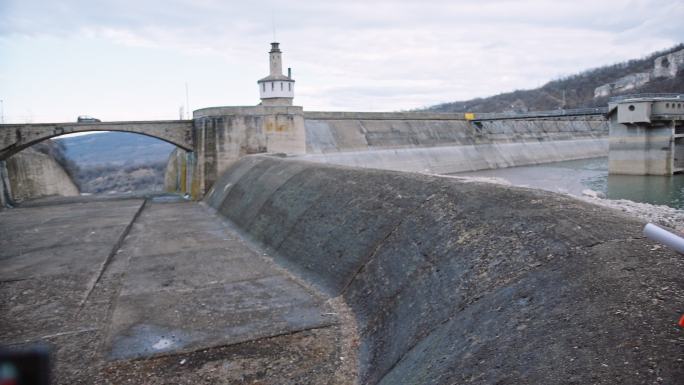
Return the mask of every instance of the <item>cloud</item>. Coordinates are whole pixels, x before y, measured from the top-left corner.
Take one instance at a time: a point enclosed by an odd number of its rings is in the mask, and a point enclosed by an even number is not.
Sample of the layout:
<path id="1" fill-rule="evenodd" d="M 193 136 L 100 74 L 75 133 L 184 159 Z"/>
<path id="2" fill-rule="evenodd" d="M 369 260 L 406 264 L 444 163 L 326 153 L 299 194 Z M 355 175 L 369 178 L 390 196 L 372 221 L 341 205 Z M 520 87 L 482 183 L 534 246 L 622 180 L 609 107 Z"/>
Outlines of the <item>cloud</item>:
<path id="1" fill-rule="evenodd" d="M 255 90 L 236 87 L 257 87 L 236 75 L 261 77 L 267 69 L 266 55 L 274 21 L 278 40 L 283 44 L 285 66 L 293 66 L 297 85 L 297 102 L 307 107 L 355 109 L 372 107 L 376 109 L 406 109 L 435 103 L 479 97 L 515 89 L 535 87 L 555 77 L 640 56 L 684 41 L 684 31 L 676 21 L 684 19 L 684 4 L 679 0 L 578 0 L 567 2 L 534 0 L 424 1 L 377 1 L 357 0 L 335 1 L 265 1 L 175 0 L 157 1 L 107 0 L 94 2 L 87 0 L 0 0 L 0 42 L 24 38 L 24 45 L 50 37 L 77 44 L 84 38 L 114 47 L 131 47 L 165 52 L 164 58 L 175 55 L 181 63 L 190 57 L 199 69 L 212 60 L 225 67 L 224 72 L 198 74 L 195 83 L 208 84 L 211 76 L 223 87 L 227 101 L 243 98 L 248 105 Z M 204 87 L 193 92 L 209 94 L 214 91 Z M 220 83 L 227 76 L 233 84 Z M 177 71 L 193 72 L 194 68 L 182 69 Z"/>

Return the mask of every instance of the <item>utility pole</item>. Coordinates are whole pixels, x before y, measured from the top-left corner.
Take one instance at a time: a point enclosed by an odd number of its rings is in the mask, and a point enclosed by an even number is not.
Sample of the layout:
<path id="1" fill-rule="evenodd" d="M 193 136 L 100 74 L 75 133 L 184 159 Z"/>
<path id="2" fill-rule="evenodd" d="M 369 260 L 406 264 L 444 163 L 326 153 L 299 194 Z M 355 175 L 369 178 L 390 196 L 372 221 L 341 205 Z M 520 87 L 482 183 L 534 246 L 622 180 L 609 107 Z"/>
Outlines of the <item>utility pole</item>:
<path id="1" fill-rule="evenodd" d="M 188 84 L 186 81 L 185 85 L 186 99 L 186 113 L 187 119 L 190 119 L 190 114 L 189 101 L 189 97 Z"/>
<path id="2" fill-rule="evenodd" d="M 5 123 L 4 114 L 4 100 L 0 99 L 0 124 L 4 124 Z"/>

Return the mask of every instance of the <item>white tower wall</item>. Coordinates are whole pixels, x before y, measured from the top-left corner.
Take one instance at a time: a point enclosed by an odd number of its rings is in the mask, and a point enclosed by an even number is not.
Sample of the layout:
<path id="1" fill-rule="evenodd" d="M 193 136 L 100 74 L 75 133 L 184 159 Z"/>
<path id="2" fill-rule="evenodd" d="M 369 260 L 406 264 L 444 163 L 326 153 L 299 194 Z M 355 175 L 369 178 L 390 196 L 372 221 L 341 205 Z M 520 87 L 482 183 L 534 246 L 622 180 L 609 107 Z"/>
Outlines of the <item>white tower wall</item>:
<path id="1" fill-rule="evenodd" d="M 275 80 L 273 81 L 266 81 L 259 83 L 260 99 L 274 98 L 294 98 L 294 81 Z"/>

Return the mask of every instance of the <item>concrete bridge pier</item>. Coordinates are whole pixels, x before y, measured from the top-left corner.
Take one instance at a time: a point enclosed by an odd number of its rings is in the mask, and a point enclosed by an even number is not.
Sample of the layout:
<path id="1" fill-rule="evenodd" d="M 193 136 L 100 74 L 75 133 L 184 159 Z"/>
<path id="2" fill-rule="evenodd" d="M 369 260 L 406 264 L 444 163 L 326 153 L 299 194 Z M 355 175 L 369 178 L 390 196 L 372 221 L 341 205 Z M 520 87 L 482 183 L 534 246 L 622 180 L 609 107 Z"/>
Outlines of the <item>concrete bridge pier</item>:
<path id="1" fill-rule="evenodd" d="M 0 160 L 0 208 L 8 206 L 12 204 L 12 196 L 11 185 L 9 179 L 8 171 L 4 160 Z"/>

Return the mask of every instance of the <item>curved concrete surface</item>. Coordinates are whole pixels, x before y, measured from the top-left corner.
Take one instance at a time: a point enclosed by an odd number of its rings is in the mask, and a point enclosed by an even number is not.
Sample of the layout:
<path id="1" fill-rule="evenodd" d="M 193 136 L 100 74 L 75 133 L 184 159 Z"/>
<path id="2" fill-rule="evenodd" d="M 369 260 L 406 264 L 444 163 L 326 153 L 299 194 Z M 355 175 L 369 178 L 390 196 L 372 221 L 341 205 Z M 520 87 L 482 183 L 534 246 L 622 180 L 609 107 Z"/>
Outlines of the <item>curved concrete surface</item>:
<path id="1" fill-rule="evenodd" d="M 361 151 L 299 155 L 299 159 L 317 162 L 357 167 L 372 168 L 400 171 L 445 174 L 520 166 L 570 160 L 583 159 L 605 156 L 608 152 L 608 142 L 606 138 L 509 143 L 499 143 L 413 148 L 383 149 Z"/>
<path id="2" fill-rule="evenodd" d="M 356 315 L 361 341 L 359 353 L 361 384 L 521 383 L 526 384 L 576 383 L 675 383 L 684 377 L 682 358 L 682 332 L 675 323 L 684 309 L 684 258 L 643 239 L 640 231 L 643 224 L 613 211 L 548 192 L 460 181 L 449 178 L 367 169 L 356 169 L 253 155 L 237 162 L 219 179 L 206 197 L 206 202 L 272 252 L 278 262 L 332 296 L 342 296 Z"/>
<path id="3" fill-rule="evenodd" d="M 486 120 L 471 122 L 463 120 L 461 113 L 457 119 L 451 114 L 429 114 L 425 116 L 403 113 L 396 117 L 392 114 L 356 113 L 307 113 L 305 121 L 307 144 L 307 153 L 300 157 L 304 160 L 350 166 L 416 172 L 439 173 L 444 174 L 605 156 L 608 152 L 608 124 L 604 116 L 598 115 L 575 117 L 531 118 L 524 119 Z"/>

